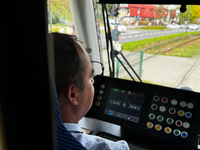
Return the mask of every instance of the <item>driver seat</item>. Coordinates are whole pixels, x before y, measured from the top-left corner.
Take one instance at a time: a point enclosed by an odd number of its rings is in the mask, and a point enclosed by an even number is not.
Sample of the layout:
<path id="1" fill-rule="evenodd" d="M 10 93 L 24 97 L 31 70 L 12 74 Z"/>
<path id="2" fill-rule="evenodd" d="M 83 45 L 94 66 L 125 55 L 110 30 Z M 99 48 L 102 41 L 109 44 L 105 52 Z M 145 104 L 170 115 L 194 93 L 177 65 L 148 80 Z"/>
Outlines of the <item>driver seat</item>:
<path id="1" fill-rule="evenodd" d="M 56 144 L 58 150 L 65 150 L 63 149 L 72 150 L 86 150 L 86 148 L 78 141 L 77 141 L 65 127 L 63 124 L 60 111 L 60 107 L 59 106 L 57 93 L 54 80 L 52 73 L 50 73 L 50 86 L 51 98 L 53 105 L 53 115 L 52 113 L 53 121 L 53 129 L 54 141 Z"/>

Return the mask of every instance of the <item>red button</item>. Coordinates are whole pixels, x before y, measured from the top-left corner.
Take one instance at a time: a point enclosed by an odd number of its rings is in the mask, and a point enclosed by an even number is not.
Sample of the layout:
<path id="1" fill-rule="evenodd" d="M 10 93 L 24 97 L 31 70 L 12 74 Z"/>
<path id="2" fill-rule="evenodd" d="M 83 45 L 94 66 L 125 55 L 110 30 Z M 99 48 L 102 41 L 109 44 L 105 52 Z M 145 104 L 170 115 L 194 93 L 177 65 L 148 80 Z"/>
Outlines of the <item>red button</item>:
<path id="1" fill-rule="evenodd" d="M 165 103 L 169 100 L 165 97 L 163 99 L 162 97 L 162 102 Z"/>
<path id="2" fill-rule="evenodd" d="M 180 127 L 182 125 L 182 121 L 178 120 L 176 121 L 176 125 Z"/>

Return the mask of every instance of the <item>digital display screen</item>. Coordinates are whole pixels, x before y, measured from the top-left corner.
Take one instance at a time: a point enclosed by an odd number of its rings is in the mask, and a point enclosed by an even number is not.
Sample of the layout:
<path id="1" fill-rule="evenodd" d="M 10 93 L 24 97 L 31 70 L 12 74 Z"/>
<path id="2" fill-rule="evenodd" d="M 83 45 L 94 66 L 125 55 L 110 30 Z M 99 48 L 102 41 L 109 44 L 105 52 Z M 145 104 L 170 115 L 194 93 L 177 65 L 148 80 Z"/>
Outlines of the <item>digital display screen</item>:
<path id="1" fill-rule="evenodd" d="M 118 118 L 119 118 L 133 122 L 138 123 L 139 123 L 140 118 L 144 101 L 145 95 L 141 93 L 139 93 L 132 91 L 122 90 L 124 89 L 111 88 L 109 94 L 108 99 L 104 112 L 104 114 Z"/>

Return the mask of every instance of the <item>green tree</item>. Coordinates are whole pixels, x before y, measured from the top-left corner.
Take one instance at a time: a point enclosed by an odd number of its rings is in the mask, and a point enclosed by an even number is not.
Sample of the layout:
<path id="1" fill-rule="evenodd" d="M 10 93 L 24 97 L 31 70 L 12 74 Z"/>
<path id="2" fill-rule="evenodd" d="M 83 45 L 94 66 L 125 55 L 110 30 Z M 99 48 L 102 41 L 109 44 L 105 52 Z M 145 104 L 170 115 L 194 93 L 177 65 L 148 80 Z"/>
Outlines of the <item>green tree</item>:
<path id="1" fill-rule="evenodd" d="M 191 23 L 194 23 L 195 21 L 195 19 L 200 18 L 200 7 L 197 5 L 192 5 L 191 7 L 189 20 L 190 20 Z M 180 17 L 185 21 L 187 21 L 188 16 L 189 12 L 190 5 L 188 5 L 186 6 L 187 10 L 186 12 L 180 14 Z"/>
<path id="2" fill-rule="evenodd" d="M 110 12 L 114 11 L 114 4 L 106 4 L 107 9 L 108 13 L 112 13 Z"/>
<path id="3" fill-rule="evenodd" d="M 66 20 L 67 17 L 68 21 L 72 21 L 73 20 L 72 18 L 71 9 L 70 5 L 69 0 L 51 0 L 51 7 L 52 19 L 52 23 L 58 23 L 60 19 Z M 47 6 L 49 6 L 49 1 L 47 1 Z"/>

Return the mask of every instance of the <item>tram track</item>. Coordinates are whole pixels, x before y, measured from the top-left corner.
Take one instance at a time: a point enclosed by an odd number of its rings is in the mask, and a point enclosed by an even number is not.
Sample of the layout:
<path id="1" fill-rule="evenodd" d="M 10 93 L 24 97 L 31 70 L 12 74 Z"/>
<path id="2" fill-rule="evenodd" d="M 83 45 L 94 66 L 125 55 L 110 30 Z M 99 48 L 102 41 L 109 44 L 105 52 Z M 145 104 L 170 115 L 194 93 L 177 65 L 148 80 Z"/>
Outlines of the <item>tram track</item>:
<path id="1" fill-rule="evenodd" d="M 181 80 L 176 87 L 176 88 L 180 87 L 180 86 L 189 75 L 193 70 L 197 64 L 200 60 L 200 55 L 196 60 L 191 66 Z"/>
<path id="2" fill-rule="evenodd" d="M 168 52 L 174 49 L 174 48 L 178 48 L 179 47 L 187 44 L 196 40 L 199 40 L 200 39 L 200 35 L 198 34 L 191 37 L 199 36 L 196 38 L 191 39 L 193 40 L 189 40 L 178 45 L 176 45 L 163 51 L 161 51 L 157 53 L 143 59 L 143 61 L 147 60 L 156 56 L 157 55 Z M 186 37 L 181 38 L 166 42 L 153 46 L 149 47 L 139 51 L 135 52 L 136 53 L 140 53 L 141 51 L 145 51 L 156 47 L 161 46 L 165 44 L 170 43 L 176 41 L 183 40 L 181 39 L 189 38 L 188 36 Z M 130 60 L 129 63 L 131 63 L 133 66 L 139 63 L 141 61 L 138 61 L 132 64 L 133 61 L 136 61 L 134 60 Z M 132 54 L 128 54 L 124 57 L 127 57 Z M 125 61 L 124 63 L 126 64 Z"/>
<path id="3" fill-rule="evenodd" d="M 150 56 L 147 56 L 147 57 L 143 59 L 143 62 L 147 60 L 163 53 L 169 52 L 170 51 L 174 49 L 174 48 L 183 47 L 184 45 L 188 45 L 190 43 L 200 39 L 200 35 L 198 34 L 194 36 L 193 36 L 180 38 L 175 40 L 166 42 L 153 46 L 143 49 L 143 51 L 154 48 L 155 47 L 161 46 L 171 42 L 178 41 L 180 42 L 180 40 L 186 39 L 188 38 L 188 40 L 185 40 L 183 41 L 179 44 L 173 45 L 173 48 L 170 44 L 171 47 L 162 51 L 159 52 Z M 125 55 L 125 57 L 126 57 L 128 61 L 135 70 L 139 70 L 137 69 L 140 63 L 140 53 L 142 50 L 139 51 L 130 53 Z M 120 74 L 124 74 L 124 70 L 123 67 L 119 67 L 119 74 L 121 76 Z M 188 76 L 190 72 L 188 70 L 187 74 L 188 75 L 185 75 L 181 81 L 183 82 L 187 76 Z M 124 76 L 124 78 L 128 78 L 129 77 L 128 74 Z M 126 62 L 122 61 L 123 63 L 123 64 L 127 65 Z M 196 64 L 200 59 L 199 57 L 197 62 L 196 60 Z M 134 57 L 136 57 L 135 59 L 131 59 Z M 191 67 L 189 70 L 192 71 Z M 179 86 L 183 83 L 178 83 L 180 84 Z M 194 64 L 192 65 L 194 67 L 195 66 Z M 190 38 L 192 37 L 192 39 Z"/>
<path id="4" fill-rule="evenodd" d="M 146 55 L 147 57 L 143 59 L 143 62 L 158 55 L 162 53 L 165 53 L 174 49 L 174 48 L 183 47 L 184 45 L 188 45 L 190 43 L 200 39 L 200 37 L 198 34 L 197 36 L 193 36 L 187 37 L 177 39 L 175 40 L 180 42 L 176 42 L 177 44 L 174 45 L 174 44 L 170 44 L 170 48 L 164 50 L 160 52 L 155 54 L 155 55 L 148 56 Z M 135 71 L 139 73 L 140 63 L 140 53 L 136 52 L 134 52 L 132 53 L 126 54 L 125 57 L 126 57 L 128 61 L 134 69 Z M 119 71 L 118 72 L 120 77 L 125 78 L 129 78 L 129 75 L 125 73 L 123 67 L 119 67 Z M 164 42 L 164 43 L 159 44 L 155 46 L 148 48 L 145 49 L 149 49 L 157 46 L 161 46 L 165 44 L 165 47 L 168 42 Z M 127 66 L 127 70 L 130 70 L 128 71 L 132 72 L 129 67 L 126 63 L 127 62 L 122 61 L 125 66 Z M 188 38 L 188 41 L 187 39 L 183 41 L 179 41 L 179 40 L 186 39 L 184 38 Z M 135 57 L 135 59 L 132 58 Z M 171 40 L 170 42 L 172 42 Z M 171 46 L 173 45 L 173 47 Z M 175 85 L 176 87 L 176 84 Z"/>
<path id="5" fill-rule="evenodd" d="M 177 48 L 183 46 L 187 44 L 195 41 L 200 39 L 200 35 L 199 37 L 191 40 L 189 40 L 180 44 L 175 46 L 171 48 L 169 48 L 166 50 L 158 53 L 152 56 L 154 57 L 156 55 L 168 52 L 171 50 L 174 50 L 172 49 Z M 147 57 L 146 59 L 148 59 Z"/>

